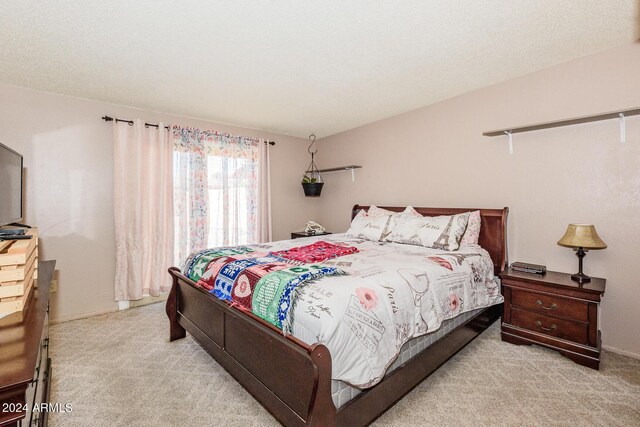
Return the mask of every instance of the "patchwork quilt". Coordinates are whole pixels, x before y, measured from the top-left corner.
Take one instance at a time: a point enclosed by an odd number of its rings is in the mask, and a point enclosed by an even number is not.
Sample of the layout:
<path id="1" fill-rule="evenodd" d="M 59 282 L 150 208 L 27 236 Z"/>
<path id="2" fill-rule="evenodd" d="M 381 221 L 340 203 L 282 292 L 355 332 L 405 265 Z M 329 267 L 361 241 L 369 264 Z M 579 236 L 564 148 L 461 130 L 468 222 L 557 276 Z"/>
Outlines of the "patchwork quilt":
<path id="1" fill-rule="evenodd" d="M 312 244 L 277 252 L 263 252 L 251 247 L 224 248 L 208 249 L 191 255 L 183 268 L 187 276 L 194 280 L 198 286 L 208 290 L 221 300 L 229 301 L 267 321 L 278 328 L 282 328 L 283 324 L 290 325 L 287 321 L 292 302 L 293 293 L 296 288 L 324 276 L 339 275 L 344 274 L 341 270 L 335 267 L 307 263 L 327 260 L 344 254 L 358 252 L 355 247 L 332 244 L 320 241 Z"/>
<path id="2" fill-rule="evenodd" d="M 501 303 L 503 299 L 493 272 L 493 264 L 488 253 L 477 245 L 462 246 L 459 250 L 450 252 L 405 244 L 372 242 L 339 234 L 304 239 L 307 246 L 300 248 L 301 239 L 232 248 L 211 249 L 191 256 L 183 269 L 190 278 L 220 298 L 232 301 L 309 344 L 318 342 L 327 346 L 332 356 L 332 378 L 360 388 L 367 388 L 379 382 L 406 342 L 415 337 L 436 331 L 444 321 L 465 312 Z"/>

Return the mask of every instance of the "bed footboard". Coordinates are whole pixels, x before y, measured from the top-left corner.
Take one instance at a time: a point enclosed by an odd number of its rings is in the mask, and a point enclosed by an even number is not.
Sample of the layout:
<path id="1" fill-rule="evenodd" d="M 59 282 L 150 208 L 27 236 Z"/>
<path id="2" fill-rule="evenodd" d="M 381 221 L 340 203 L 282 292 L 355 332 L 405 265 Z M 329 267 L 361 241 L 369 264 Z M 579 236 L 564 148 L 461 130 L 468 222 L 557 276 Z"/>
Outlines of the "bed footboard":
<path id="1" fill-rule="evenodd" d="M 176 268 L 168 270 L 173 278 L 173 285 L 165 307 L 170 323 L 170 342 L 185 337 L 187 332 L 277 419 L 286 426 L 356 426 L 369 424 L 491 325 L 500 316 L 502 304 L 490 307 L 425 350 L 396 370 L 376 386 L 365 391 L 337 411 L 331 396 L 331 357 L 327 347 L 319 344 L 309 345 L 291 336 L 283 336 L 281 331 L 252 314 L 235 308 L 197 287 Z"/>
<path id="2" fill-rule="evenodd" d="M 177 268 L 172 267 L 168 270 L 173 279 L 173 285 L 168 296 L 165 308 L 166 313 L 169 319 L 170 329 L 170 336 L 169 341 L 171 342 L 186 337 L 186 330 L 181 326 L 178 320 L 177 295 L 176 276 L 174 276 L 173 271 L 180 272 Z"/>
<path id="3" fill-rule="evenodd" d="M 200 345 L 280 421 L 286 425 L 328 426 L 336 424 L 336 409 L 331 398 L 331 358 L 328 349 L 323 345 L 317 344 L 310 346 L 290 336 L 284 337 L 280 331 L 250 313 L 240 311 L 203 290 L 189 284 L 190 280 L 180 273 L 177 268 L 170 268 L 169 272 L 174 280 L 166 305 L 166 309 L 170 324 L 170 342 L 185 337 L 187 330 Z"/>

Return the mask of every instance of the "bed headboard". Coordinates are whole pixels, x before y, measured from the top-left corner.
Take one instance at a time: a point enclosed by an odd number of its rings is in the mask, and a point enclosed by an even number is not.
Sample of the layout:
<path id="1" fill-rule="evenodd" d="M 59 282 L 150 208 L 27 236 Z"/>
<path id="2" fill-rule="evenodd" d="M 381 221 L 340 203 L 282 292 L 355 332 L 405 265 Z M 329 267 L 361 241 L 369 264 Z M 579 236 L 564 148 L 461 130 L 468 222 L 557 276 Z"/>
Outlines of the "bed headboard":
<path id="1" fill-rule="evenodd" d="M 449 215 L 479 210 L 481 215 L 481 226 L 479 240 L 479 245 L 489 252 L 494 264 L 494 271 L 496 274 L 503 270 L 508 263 L 507 256 L 506 223 L 509 209 L 507 207 L 500 209 L 457 208 L 444 208 L 414 207 L 415 210 L 424 216 L 432 216 Z M 357 204 L 353 206 L 351 216 L 352 220 L 358 212 L 363 209 L 368 210 L 370 206 L 362 206 Z M 396 212 L 400 212 L 404 211 L 405 207 L 393 207 L 381 206 L 381 208 Z"/>

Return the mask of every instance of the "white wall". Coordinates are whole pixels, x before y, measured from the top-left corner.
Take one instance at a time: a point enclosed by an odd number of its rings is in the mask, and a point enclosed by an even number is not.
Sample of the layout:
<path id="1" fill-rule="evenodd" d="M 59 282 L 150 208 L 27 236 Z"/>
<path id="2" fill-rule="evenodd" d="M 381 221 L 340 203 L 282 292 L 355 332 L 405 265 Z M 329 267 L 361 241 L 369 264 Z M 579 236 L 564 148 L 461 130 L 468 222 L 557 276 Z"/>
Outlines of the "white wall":
<path id="1" fill-rule="evenodd" d="M 640 284 L 638 279 L 640 250 L 640 116 L 627 118 L 627 144 L 619 144 L 619 125 L 617 119 L 514 135 L 514 155 L 509 155 L 506 137 L 484 138 L 483 132 L 512 126 L 525 125 L 628 108 L 640 108 L 640 44 L 634 43 L 605 51 L 519 78 L 469 93 L 437 104 L 380 121 L 321 140 L 320 147 L 323 157 L 318 161 L 320 168 L 351 164 L 363 164 L 353 184 L 347 172 L 326 174 L 319 220 L 329 228 L 338 231 L 348 228 L 350 207 L 356 203 L 363 204 L 498 208 L 509 206 L 508 235 L 510 260 L 546 264 L 551 271 L 577 272 L 577 259 L 572 251 L 556 244 L 571 221 L 593 223 L 609 248 L 601 251 L 590 251 L 585 259 L 585 273 L 607 278 L 607 286 L 602 305 L 602 329 L 604 345 L 640 356 Z"/>
<path id="2" fill-rule="evenodd" d="M 113 210 L 113 157 L 111 124 L 99 119 L 104 115 L 126 118 L 138 118 L 153 123 L 161 121 L 227 132 L 234 134 L 273 139 L 278 144 L 271 148 L 273 224 L 275 240 L 289 238 L 289 232 L 303 228 L 306 220 L 314 217 L 317 201 L 305 198 L 300 185 L 300 178 L 309 161 L 306 140 L 247 129 L 143 111 L 120 106 L 35 91 L 11 86 L 0 85 L 0 141 L 24 155 L 26 182 L 25 207 L 26 211 L 25 222 L 38 227 L 40 232 L 40 259 L 57 259 L 59 291 L 51 297 L 51 321 L 64 320 L 92 314 L 115 310 L 114 289 L 115 248 Z"/>

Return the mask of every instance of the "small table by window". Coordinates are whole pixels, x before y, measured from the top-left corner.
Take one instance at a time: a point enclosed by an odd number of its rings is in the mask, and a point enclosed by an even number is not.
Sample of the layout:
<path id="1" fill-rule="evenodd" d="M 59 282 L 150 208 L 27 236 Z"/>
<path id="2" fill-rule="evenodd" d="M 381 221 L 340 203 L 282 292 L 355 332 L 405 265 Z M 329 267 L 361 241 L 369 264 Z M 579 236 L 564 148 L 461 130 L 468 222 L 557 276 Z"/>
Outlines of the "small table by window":
<path id="1" fill-rule="evenodd" d="M 301 232 L 292 232 L 291 235 L 291 239 L 293 239 L 309 237 L 320 236 L 333 234 L 331 232 L 327 232 L 327 231 L 321 233 L 309 234 L 303 231 L 299 231 Z"/>

